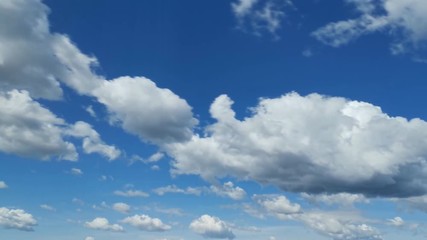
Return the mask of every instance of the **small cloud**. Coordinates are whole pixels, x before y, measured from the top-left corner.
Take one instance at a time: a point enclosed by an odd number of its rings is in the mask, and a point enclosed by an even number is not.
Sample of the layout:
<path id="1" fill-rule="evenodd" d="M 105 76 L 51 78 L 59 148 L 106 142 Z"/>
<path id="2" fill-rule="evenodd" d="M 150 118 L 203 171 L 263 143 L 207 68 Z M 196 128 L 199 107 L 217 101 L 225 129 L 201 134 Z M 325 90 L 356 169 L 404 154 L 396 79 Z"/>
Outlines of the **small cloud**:
<path id="1" fill-rule="evenodd" d="M 400 227 L 404 225 L 405 224 L 404 220 L 400 217 L 394 217 L 396 218 L 388 219 L 387 222 L 388 224 L 396 227 Z"/>
<path id="2" fill-rule="evenodd" d="M 115 193 L 114 194 L 118 196 L 129 197 L 149 197 L 149 194 L 145 192 L 138 190 L 129 190 L 123 191 L 117 190 L 113 192 Z"/>
<path id="3" fill-rule="evenodd" d="M 46 204 L 42 204 L 41 206 L 40 204 L 40 208 L 41 208 L 48 211 L 56 211 L 56 209 L 55 208 L 51 206 Z"/>
<path id="4" fill-rule="evenodd" d="M 84 239 L 86 240 L 95 240 L 95 238 L 90 236 L 89 236 Z"/>
<path id="5" fill-rule="evenodd" d="M 130 213 L 129 212 L 131 208 L 129 205 L 121 202 L 113 204 L 112 208 L 116 211 L 124 214 Z"/>
<path id="6" fill-rule="evenodd" d="M 9 187 L 8 186 L 4 181 L 0 181 L 0 189 L 4 189 Z"/>
<path id="7" fill-rule="evenodd" d="M 83 171 L 80 169 L 76 168 L 72 168 L 70 171 L 70 173 L 74 175 L 79 176 L 83 175 Z"/>
<path id="8" fill-rule="evenodd" d="M 94 110 L 92 105 L 90 105 L 85 108 L 86 112 L 88 112 L 90 116 L 94 117 L 92 118 L 97 118 L 97 115 L 95 111 Z"/>
<path id="9" fill-rule="evenodd" d="M 128 224 L 137 228 L 141 230 L 155 232 L 161 232 L 166 231 L 171 229 L 171 226 L 168 225 L 163 223 L 160 219 L 156 218 L 151 218 L 150 216 L 146 215 L 133 215 L 135 216 L 125 218 L 120 222 Z"/>
<path id="10" fill-rule="evenodd" d="M 160 167 L 157 165 L 153 165 L 153 167 L 152 165 L 150 169 L 154 171 L 156 171 L 160 170 Z"/>
<path id="11" fill-rule="evenodd" d="M 313 53 L 311 49 L 308 48 L 302 51 L 302 55 L 307 58 L 309 58 L 313 56 Z"/>
<path id="12" fill-rule="evenodd" d="M 77 205 L 83 206 L 84 205 L 84 201 L 80 199 L 76 198 L 73 198 L 72 200 L 72 204 L 73 203 Z"/>
<path id="13" fill-rule="evenodd" d="M 117 224 L 110 224 L 108 220 L 109 219 L 98 217 L 93 220 L 85 223 L 85 227 L 97 230 L 111 231 L 116 232 L 122 232 L 124 231 L 123 227 Z"/>
<path id="14" fill-rule="evenodd" d="M 246 191 L 241 188 L 237 186 L 235 187 L 233 183 L 229 181 L 229 182 L 224 183 L 223 186 L 214 186 L 214 185 L 210 187 L 211 192 L 217 195 L 225 197 L 228 197 L 234 200 L 241 200 L 246 197 Z"/>
<path id="15" fill-rule="evenodd" d="M 152 191 L 156 193 L 156 194 L 162 196 L 166 194 L 167 193 L 178 193 L 190 195 L 195 195 L 199 196 L 202 192 L 202 189 L 200 188 L 186 187 L 188 188 L 184 189 L 179 188 L 175 185 L 168 185 L 168 186 L 157 188 Z"/>
<path id="16" fill-rule="evenodd" d="M 230 240 L 235 238 L 235 236 L 228 224 L 216 217 L 208 215 L 204 214 L 206 215 L 203 215 L 199 218 L 192 221 L 189 227 L 191 230 L 200 235 L 206 238 L 208 238 L 230 239 Z"/>

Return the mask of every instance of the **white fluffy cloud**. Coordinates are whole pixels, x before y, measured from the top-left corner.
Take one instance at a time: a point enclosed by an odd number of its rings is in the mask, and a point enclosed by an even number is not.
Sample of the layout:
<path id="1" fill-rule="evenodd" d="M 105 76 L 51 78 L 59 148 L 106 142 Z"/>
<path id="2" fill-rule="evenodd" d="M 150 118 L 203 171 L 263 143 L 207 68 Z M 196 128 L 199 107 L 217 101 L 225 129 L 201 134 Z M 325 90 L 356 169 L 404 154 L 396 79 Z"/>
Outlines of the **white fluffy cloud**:
<path id="1" fill-rule="evenodd" d="M 160 219 L 156 218 L 151 218 L 150 216 L 146 215 L 133 215 L 135 216 L 127 217 L 120 222 L 124 223 L 129 224 L 141 230 L 148 231 L 159 232 L 166 231 L 171 229 L 171 226 L 168 225 L 163 223 Z"/>
<path id="2" fill-rule="evenodd" d="M 396 227 L 400 227 L 404 225 L 405 224 L 404 220 L 400 217 L 394 217 L 396 218 L 389 219 L 387 220 L 388 224 L 389 224 Z"/>
<path id="3" fill-rule="evenodd" d="M 4 181 L 0 181 L 0 189 L 4 189 L 9 187 L 8 186 Z"/>
<path id="4" fill-rule="evenodd" d="M 300 205 L 295 203 L 291 203 L 285 196 L 275 195 L 255 195 L 253 198 L 257 203 L 259 205 L 269 213 L 273 214 L 277 217 L 286 219 L 289 214 L 291 216 L 295 214 L 301 213 L 302 210 Z"/>
<path id="5" fill-rule="evenodd" d="M 233 186 L 235 185 L 231 182 L 227 182 L 222 185 L 224 186 L 218 186 L 214 185 L 210 187 L 210 191 L 220 196 L 228 197 L 235 200 L 240 200 L 244 198 L 245 198 L 246 194 L 245 190 L 237 186 Z"/>
<path id="6" fill-rule="evenodd" d="M 0 226 L 1 226 L 8 229 L 16 229 L 26 231 L 33 231 L 33 227 L 37 225 L 37 222 L 31 214 L 25 212 L 24 210 L 20 209 L 9 209 L 4 207 L 0 207 Z"/>
<path id="7" fill-rule="evenodd" d="M 117 190 L 113 192 L 115 193 L 114 194 L 118 196 L 129 197 L 148 197 L 149 195 L 148 193 L 138 190 L 129 190 L 123 191 Z"/>
<path id="8" fill-rule="evenodd" d="M 83 171 L 80 169 L 76 168 L 72 168 L 70 171 L 71 174 L 78 176 L 83 175 Z"/>
<path id="9" fill-rule="evenodd" d="M 90 221 L 85 223 L 85 227 L 97 230 L 111 231 L 116 232 L 120 232 L 124 231 L 123 227 L 117 224 L 110 224 L 107 218 L 98 217 Z"/>
<path id="10" fill-rule="evenodd" d="M 65 132 L 67 135 L 75 137 L 82 138 L 83 142 L 82 144 L 84 152 L 88 154 L 93 153 L 97 153 L 102 155 L 106 157 L 110 160 L 116 159 L 120 156 L 121 152 L 115 146 L 111 146 L 104 143 L 101 139 L 99 134 L 93 129 L 91 125 L 85 122 L 79 121 L 73 125 L 68 128 Z"/>
<path id="11" fill-rule="evenodd" d="M 360 194 L 341 193 L 335 194 L 312 194 L 302 193 L 301 196 L 305 199 L 312 203 L 324 203 L 328 205 L 334 205 L 351 206 L 356 203 L 367 203 L 370 201 L 364 195 Z"/>
<path id="12" fill-rule="evenodd" d="M 30 91 L 31 96 L 36 98 L 59 99 L 62 97 L 62 90 L 60 86 L 60 82 L 64 83 L 81 93 L 89 93 L 100 81 L 98 77 L 92 73 L 91 67 L 97 63 L 95 58 L 88 57 L 80 52 L 70 41 L 66 35 L 50 33 L 47 15 L 49 9 L 38 0 L 19 0 L 15 1 L 0 1 L 0 79 L 0 89 L 6 90 L 19 89 Z"/>
<path id="13" fill-rule="evenodd" d="M 200 188 L 188 187 L 185 189 L 180 188 L 175 185 L 167 185 L 169 186 L 161 187 L 157 188 L 152 191 L 161 196 L 165 195 L 167 193 L 179 193 L 191 195 L 195 195 L 199 196 L 202 192 L 202 189 Z"/>
<path id="14" fill-rule="evenodd" d="M 186 101 L 180 98 L 168 89 L 158 88 L 155 83 L 148 79 L 143 77 L 122 77 L 109 81 L 104 81 L 101 87 L 97 88 L 92 94 L 98 98 L 98 100 L 106 106 L 111 115 L 110 118 L 111 122 L 120 124 L 125 130 L 138 136 L 144 140 L 159 144 L 167 142 L 178 142 L 190 139 L 192 134 L 193 127 L 197 124 L 197 120 L 193 117 L 191 108 Z"/>
<path id="15" fill-rule="evenodd" d="M 257 35 L 263 34 L 262 32 L 266 31 L 274 35 L 276 35 L 277 30 L 280 29 L 282 20 L 285 16 L 284 8 L 287 7 L 294 6 L 290 0 L 237 0 L 231 4 L 232 10 L 238 22 L 238 26 L 243 30 L 247 30 Z"/>
<path id="16" fill-rule="evenodd" d="M 350 0 L 345 1 L 353 5 L 361 14 L 359 18 L 340 21 L 329 24 L 313 32 L 313 36 L 324 43 L 336 47 L 341 46 L 363 35 L 384 30 L 388 30 L 383 32 L 391 33 L 395 37 L 392 49 L 392 53 L 401 53 L 405 51 L 409 48 L 416 48 L 425 44 L 427 40 L 427 31 L 425 27 L 427 23 L 427 2 L 423 0 L 364 0 L 362 1 Z"/>
<path id="17" fill-rule="evenodd" d="M 235 118 L 235 112 L 231 109 L 232 101 L 227 95 L 220 95 L 212 105 L 210 110 L 212 117 L 216 119 L 216 123 L 206 127 L 207 131 L 203 137 L 196 135 L 188 142 L 169 144 L 166 149 L 173 158 L 173 174 L 198 174 L 208 180 L 229 176 L 233 176 L 242 179 L 252 179 L 262 183 L 274 184 L 287 191 L 314 193 L 332 193 L 347 192 L 356 194 L 405 197 L 427 193 L 427 186 L 418 183 L 427 177 L 427 164 L 425 158 L 427 154 L 427 123 L 419 119 L 408 120 L 401 117 L 391 117 L 382 112 L 380 108 L 371 104 L 338 97 L 329 97 L 316 94 L 301 96 L 296 93 L 290 93 L 274 99 L 261 99 L 259 105 L 251 109 L 252 115 L 241 120 Z"/>
<path id="18" fill-rule="evenodd" d="M 235 239 L 235 236 L 228 224 L 216 217 L 208 215 L 202 215 L 201 217 L 192 221 L 189 227 L 191 230 L 200 235 L 206 238 L 231 239 Z"/>
<path id="19" fill-rule="evenodd" d="M 55 156 L 60 159 L 67 160 L 77 160 L 78 155 L 76 151 L 75 146 L 71 143 L 63 140 L 63 129 L 66 125 L 65 121 L 59 118 L 47 109 L 42 106 L 38 103 L 32 100 L 27 91 L 21 91 L 13 90 L 5 93 L 0 92 L 0 150 L 4 152 L 32 158 L 39 158 L 45 160 Z"/>
<path id="20" fill-rule="evenodd" d="M 112 207 L 115 211 L 126 214 L 129 213 L 129 212 L 131 208 L 129 205 L 121 202 L 120 202 L 113 204 L 113 206 Z"/>

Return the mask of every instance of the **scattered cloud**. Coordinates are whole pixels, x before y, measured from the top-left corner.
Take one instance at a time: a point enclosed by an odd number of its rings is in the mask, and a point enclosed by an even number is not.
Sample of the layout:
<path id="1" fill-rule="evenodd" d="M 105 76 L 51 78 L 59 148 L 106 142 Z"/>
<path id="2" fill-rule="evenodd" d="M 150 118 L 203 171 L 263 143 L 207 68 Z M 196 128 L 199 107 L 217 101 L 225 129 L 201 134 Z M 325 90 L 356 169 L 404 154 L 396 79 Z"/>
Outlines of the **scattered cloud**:
<path id="1" fill-rule="evenodd" d="M 121 213 L 126 214 L 130 212 L 131 208 L 129 205 L 121 202 L 113 204 L 112 208 L 116 211 Z"/>
<path id="2" fill-rule="evenodd" d="M 247 31 L 256 35 L 260 35 L 264 32 L 268 32 L 277 38 L 276 32 L 281 28 L 283 18 L 286 16 L 285 11 L 286 8 L 293 8 L 293 3 L 289 0 L 238 0 L 231 3 L 231 7 L 234 14 L 236 18 L 238 23 L 238 27 L 244 31 Z"/>
<path id="3" fill-rule="evenodd" d="M 11 209 L 3 207 L 0 207 L 0 226 L 1 226 L 7 229 L 15 229 L 25 231 L 34 231 L 33 227 L 37 225 L 37 222 L 31 214 L 25 212 L 24 210 L 20 209 Z"/>
<path id="4" fill-rule="evenodd" d="M 352 206 L 356 203 L 369 203 L 369 199 L 367 199 L 364 195 L 360 194 L 341 193 L 333 194 L 312 194 L 302 193 L 301 196 L 305 199 L 309 201 L 311 203 L 323 203 L 329 205 L 331 205 Z"/>
<path id="5" fill-rule="evenodd" d="M 211 106 L 210 112 L 216 122 L 206 127 L 205 136 L 194 135 L 191 141 L 167 145 L 168 154 L 174 159 L 172 174 L 196 174 L 213 183 L 217 178 L 231 176 L 241 179 L 252 179 L 264 184 L 273 184 L 286 191 L 305 192 L 310 194 L 346 192 L 368 196 L 399 197 L 407 197 L 427 193 L 427 187 L 418 182 L 426 179 L 427 163 L 423 160 L 427 153 L 427 123 L 420 119 L 406 119 L 402 117 L 392 117 L 382 112 L 380 108 L 369 103 L 350 100 L 338 97 L 329 97 L 317 94 L 302 96 L 296 93 L 290 93 L 277 98 L 265 98 L 260 100 L 258 106 L 251 108 L 252 115 L 242 120 L 235 119 L 235 113 L 231 108 L 233 101 L 226 95 L 219 96 Z"/>
<path id="6" fill-rule="evenodd" d="M 146 215 L 133 215 L 135 216 L 127 217 L 120 222 L 128 224 L 137 228 L 144 231 L 163 232 L 171 229 L 171 226 L 168 225 L 163 223 L 160 219 L 156 218 L 151 218 L 150 216 Z"/>
<path id="7" fill-rule="evenodd" d="M 114 194 L 118 196 L 129 197 L 149 197 L 149 194 L 145 192 L 138 190 L 127 190 L 123 191 L 117 190 L 113 192 L 115 193 Z"/>
<path id="8" fill-rule="evenodd" d="M 292 203 L 284 196 L 278 195 L 254 195 L 253 200 L 265 210 L 269 213 L 273 214 L 277 217 L 283 219 L 287 219 L 289 215 L 290 216 L 301 213 L 302 211 L 300 204 Z"/>
<path id="9" fill-rule="evenodd" d="M 0 189 L 4 189 L 8 188 L 8 186 L 4 181 L 0 181 Z"/>
<path id="10" fill-rule="evenodd" d="M 415 49 L 425 46 L 427 39 L 427 31 L 424 26 L 427 24 L 427 3 L 423 0 L 385 0 L 383 1 L 369 0 L 358 1 L 354 0 L 345 0 L 348 4 L 353 6 L 361 15 L 357 18 L 330 23 L 323 27 L 313 32 L 313 36 L 323 43 L 335 47 L 339 47 L 348 43 L 362 36 L 376 32 L 382 32 L 393 36 L 393 42 L 391 46 L 391 50 L 393 54 L 397 54 L 404 53 L 411 49 Z"/>
<path id="11" fill-rule="evenodd" d="M 229 181 L 229 182 L 224 183 L 223 186 L 217 186 L 213 185 L 210 187 L 210 191 L 215 194 L 220 196 L 227 197 L 228 197 L 234 200 L 241 200 L 246 197 L 246 193 L 245 190 L 237 186 L 235 187 L 233 183 Z"/>
<path id="12" fill-rule="evenodd" d="M 51 211 L 55 212 L 57 210 L 55 208 L 51 206 L 46 204 L 42 204 L 41 206 L 40 204 L 40 208 L 45 209 L 43 210 Z"/>
<path id="13" fill-rule="evenodd" d="M 85 227 L 97 230 L 111 231 L 116 232 L 122 232 L 124 231 L 123 227 L 117 224 L 110 224 L 107 218 L 98 217 L 90 221 L 85 223 Z"/>
<path id="14" fill-rule="evenodd" d="M 190 225 L 189 228 L 196 233 L 206 238 L 229 239 L 233 239 L 236 237 L 235 236 L 228 224 L 223 221 L 217 217 L 208 215 L 203 215 L 197 219 L 193 220 Z"/>
<path id="15" fill-rule="evenodd" d="M 76 168 L 72 168 L 70 171 L 70 173 L 74 175 L 79 176 L 83 175 L 83 171 L 80 169 Z"/>
<path id="16" fill-rule="evenodd" d="M 389 219 L 387 220 L 388 224 L 396 227 L 400 227 L 404 225 L 405 224 L 404 220 L 400 217 L 394 217 L 396 218 Z"/>
<path id="17" fill-rule="evenodd" d="M 161 187 L 157 188 L 152 191 L 156 193 L 156 194 L 162 196 L 166 194 L 167 193 L 178 193 L 190 195 L 197 195 L 197 196 L 201 195 L 202 191 L 202 189 L 200 188 L 187 187 L 186 189 L 181 189 L 174 185 L 167 185 L 169 186 Z"/>
<path id="18" fill-rule="evenodd" d="M 92 105 L 88 105 L 88 106 L 84 108 L 86 112 L 88 112 L 91 117 L 96 118 L 97 118 L 97 115 L 95 111 L 94 110 Z"/>
<path id="19" fill-rule="evenodd" d="M 406 198 L 396 199 L 398 198 L 390 199 L 411 209 L 415 209 L 427 213 L 427 195 L 424 195 L 420 196 L 415 196 Z"/>

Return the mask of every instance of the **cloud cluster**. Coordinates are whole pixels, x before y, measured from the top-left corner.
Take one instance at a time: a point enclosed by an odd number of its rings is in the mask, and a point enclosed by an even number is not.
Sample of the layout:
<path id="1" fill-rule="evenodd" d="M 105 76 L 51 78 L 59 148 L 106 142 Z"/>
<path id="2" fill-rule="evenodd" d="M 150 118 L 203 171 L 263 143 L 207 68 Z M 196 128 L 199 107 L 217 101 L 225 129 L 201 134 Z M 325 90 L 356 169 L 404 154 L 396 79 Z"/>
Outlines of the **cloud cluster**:
<path id="1" fill-rule="evenodd" d="M 419 119 L 408 120 L 401 117 L 391 117 L 382 112 L 380 108 L 371 104 L 338 97 L 329 97 L 316 94 L 301 96 L 296 93 L 289 93 L 278 98 L 262 99 L 256 107 L 251 108 L 252 115 L 241 120 L 235 118 L 235 112 L 231 109 L 232 101 L 227 95 L 220 95 L 211 106 L 210 112 L 216 123 L 206 127 L 205 136 L 194 135 L 189 142 L 170 144 L 167 148 L 168 152 L 175 160 L 173 174 L 197 174 L 210 181 L 227 176 L 255 180 L 261 183 L 273 184 L 287 191 L 314 193 L 336 193 L 345 192 L 370 196 L 391 196 L 402 197 L 415 196 L 427 193 L 427 187 L 419 182 L 427 178 L 427 163 L 425 159 L 427 155 L 427 123 Z"/>
<path id="2" fill-rule="evenodd" d="M 107 218 L 98 217 L 90 221 L 85 223 L 85 227 L 97 230 L 111 231 L 114 232 L 122 232 L 124 231 L 123 227 L 117 224 L 110 224 Z"/>
<path id="3" fill-rule="evenodd" d="M 79 121 L 69 126 L 64 120 L 57 117 L 37 102 L 38 98 L 53 100 L 62 99 L 62 85 L 66 85 L 81 95 L 92 97 L 107 108 L 110 115 L 110 122 L 121 126 L 127 131 L 138 136 L 143 140 L 161 145 L 166 142 L 185 141 L 191 137 L 193 128 L 197 123 L 187 102 L 168 90 L 157 87 L 155 83 L 145 77 L 121 77 L 112 80 L 108 80 L 94 72 L 93 67 L 98 64 L 97 59 L 81 52 L 68 36 L 50 31 L 47 16 L 49 9 L 39 0 L 1 1 L 0 6 L 0 107 L 0 151 L 8 153 L 42 159 L 57 158 L 67 160 L 77 160 L 78 154 L 73 144 L 63 139 L 64 135 L 82 138 L 84 153 L 98 153 L 112 160 L 120 156 L 120 150 L 103 142 L 97 132 L 87 123 Z"/>
<path id="4" fill-rule="evenodd" d="M 114 194 L 118 196 L 129 197 L 148 197 L 149 195 L 148 193 L 138 190 L 127 190 L 125 191 L 117 190 L 113 192 L 115 193 Z"/>
<path id="5" fill-rule="evenodd" d="M 425 27 L 427 23 L 427 3 L 423 0 L 386 0 L 382 1 L 376 0 L 346 0 L 347 3 L 353 5 L 360 14 L 359 18 L 346 20 L 330 23 L 323 27 L 313 32 L 313 36 L 323 43 L 336 47 L 342 46 L 356 39 L 361 36 L 375 32 L 385 32 L 394 36 L 395 38 L 391 48 L 392 53 L 396 54 L 404 52 L 411 48 L 417 48 L 425 45 L 427 38 L 427 31 Z"/>
<path id="6" fill-rule="evenodd" d="M 32 215 L 28 213 L 21 209 L 11 209 L 3 207 L 0 207 L 0 226 L 1 226 L 8 229 L 15 229 L 25 231 L 33 231 L 33 227 L 37 225 L 37 222 Z"/>
<path id="7" fill-rule="evenodd" d="M 190 225 L 189 228 L 196 233 L 206 238 L 231 239 L 235 239 L 235 236 L 228 224 L 223 221 L 217 217 L 208 215 L 203 215 L 197 219 L 193 220 Z"/>
<path id="8" fill-rule="evenodd" d="M 190 195 L 194 195 L 198 196 L 202 193 L 202 189 L 200 188 L 188 187 L 185 189 L 180 188 L 175 185 L 167 185 L 169 186 L 161 187 L 157 188 L 152 191 L 156 193 L 156 194 L 162 196 L 168 193 L 178 193 Z"/>
<path id="9" fill-rule="evenodd" d="M 120 222 L 128 224 L 137 228 L 141 230 L 147 231 L 160 232 L 166 231 L 171 229 L 171 226 L 168 225 L 163 223 L 160 219 L 156 218 L 151 218 L 150 216 L 146 215 L 133 215 L 135 216 L 127 217 Z"/>
<path id="10" fill-rule="evenodd" d="M 262 212 L 259 214 L 266 214 L 282 220 L 290 220 L 300 222 L 319 233 L 335 240 L 356 240 L 360 239 L 373 240 L 378 240 L 382 239 L 381 234 L 374 228 L 363 222 L 366 220 L 358 216 L 358 213 L 352 212 L 342 212 L 332 211 L 328 212 L 320 211 L 309 211 L 303 210 L 299 204 L 291 202 L 287 197 L 279 195 L 255 195 L 253 198 L 260 209 L 255 210 Z"/>
<path id="11" fill-rule="evenodd" d="M 310 202 L 315 204 L 322 203 L 329 205 L 335 205 L 348 206 L 346 207 L 352 206 L 356 203 L 367 203 L 370 201 L 364 195 L 360 194 L 341 193 L 333 194 L 312 194 L 302 193 L 301 195 L 302 197 Z"/>

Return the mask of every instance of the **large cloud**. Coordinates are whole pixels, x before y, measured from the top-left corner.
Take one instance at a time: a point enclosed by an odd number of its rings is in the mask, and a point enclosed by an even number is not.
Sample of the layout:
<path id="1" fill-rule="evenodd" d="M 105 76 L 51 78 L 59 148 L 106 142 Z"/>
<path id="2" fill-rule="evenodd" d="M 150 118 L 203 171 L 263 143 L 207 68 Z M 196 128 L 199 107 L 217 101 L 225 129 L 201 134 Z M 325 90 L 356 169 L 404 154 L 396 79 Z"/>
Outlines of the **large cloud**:
<path id="1" fill-rule="evenodd" d="M 171 144 L 168 147 L 169 154 L 175 158 L 173 165 L 175 174 L 198 174 L 208 180 L 228 176 L 232 176 L 243 179 L 253 179 L 263 183 L 274 184 L 287 191 L 315 193 L 327 192 L 331 193 L 346 192 L 372 195 L 405 197 L 427 193 L 427 186 L 420 183 L 427 178 L 427 166 L 425 158 L 427 154 L 427 123 L 419 119 L 408 120 L 401 117 L 391 117 L 382 112 L 380 108 L 365 102 L 352 101 L 337 97 L 328 97 L 317 94 L 301 96 L 296 93 L 291 93 L 274 99 L 261 99 L 259 105 L 251 109 L 253 115 L 241 120 L 235 119 L 235 114 L 231 108 L 232 102 L 227 96 L 223 95 L 217 98 L 212 105 L 210 110 L 212 117 L 218 121 L 207 127 L 206 137 L 195 135 L 190 142 Z"/>
<path id="2" fill-rule="evenodd" d="M 73 144 L 63 140 L 62 135 L 63 129 L 66 125 L 65 121 L 57 117 L 50 111 L 31 99 L 27 91 L 21 91 L 13 90 L 5 94 L 0 92 L 0 150 L 4 152 L 33 158 L 48 159 L 54 156 L 66 160 L 76 160 L 78 155 Z"/>
<path id="3" fill-rule="evenodd" d="M 194 125 L 197 124 L 197 120 L 193 117 L 191 108 L 186 101 L 180 98 L 168 89 L 158 88 L 155 83 L 148 79 L 143 77 L 122 77 L 109 81 L 104 81 L 101 87 L 96 89 L 93 93 L 101 103 L 105 105 L 111 114 L 111 122 L 118 122 L 128 132 L 138 135 L 141 139 L 160 144 L 167 142 L 183 141 L 190 139 Z"/>
<path id="4" fill-rule="evenodd" d="M 425 27 L 427 23 L 427 2 L 423 0 L 345 0 L 352 5 L 362 14 L 357 18 L 330 23 L 314 32 L 313 36 L 324 43 L 336 47 L 341 46 L 363 35 L 384 30 L 388 33 L 392 34 L 395 38 L 392 48 L 393 53 L 400 53 L 408 50 L 408 48 L 417 48 L 426 44 L 427 36 L 427 30 Z"/>
<path id="5" fill-rule="evenodd" d="M 7 0 L 0 3 L 0 88 L 5 90 L 20 89 L 29 91 L 32 97 L 38 98 L 57 99 L 62 98 L 62 90 L 59 84 L 62 82 L 73 88 L 80 93 L 89 93 L 100 81 L 99 77 L 92 73 L 91 66 L 96 64 L 96 59 L 87 56 L 81 53 L 71 42 L 67 36 L 59 34 L 54 34 L 50 32 L 47 18 L 48 8 L 38 0 L 21 0 L 11 1 Z"/>
<path id="6" fill-rule="evenodd" d="M 208 215 L 202 215 L 201 217 L 192 221 L 190 225 L 190 229 L 196 233 L 201 235 L 206 238 L 230 239 L 235 239 L 235 236 L 228 224 L 216 217 Z"/>
<path id="7" fill-rule="evenodd" d="M 9 209 L 4 207 L 0 207 L 0 226 L 2 226 L 5 228 L 12 229 L 16 229 L 26 231 L 33 231 L 33 227 L 37 225 L 37 222 L 31 214 L 25 212 L 24 210 L 20 209 Z"/>

